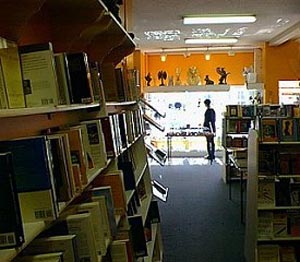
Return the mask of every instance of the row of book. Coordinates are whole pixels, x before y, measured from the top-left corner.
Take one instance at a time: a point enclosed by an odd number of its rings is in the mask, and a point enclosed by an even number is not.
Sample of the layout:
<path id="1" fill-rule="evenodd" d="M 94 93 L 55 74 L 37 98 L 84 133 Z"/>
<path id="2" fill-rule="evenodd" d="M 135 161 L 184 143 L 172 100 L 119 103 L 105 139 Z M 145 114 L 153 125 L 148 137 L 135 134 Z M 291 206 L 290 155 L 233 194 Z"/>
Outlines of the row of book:
<path id="1" fill-rule="evenodd" d="M 270 104 L 248 105 L 240 105 L 234 104 L 236 105 L 226 105 L 226 110 L 225 115 L 228 117 L 242 118 L 247 117 L 253 118 L 256 116 L 265 117 L 269 116 L 274 117 L 300 117 L 300 110 L 299 105 L 293 104 L 281 104 L 283 105 L 275 104 Z"/>
<path id="2" fill-rule="evenodd" d="M 299 210 L 289 210 L 289 212 L 277 211 L 278 212 L 264 211 L 259 211 L 258 216 L 257 229 L 258 227 L 257 235 L 259 239 L 263 239 L 286 238 L 292 238 L 300 236 L 300 224 L 299 226 L 300 219 L 300 215 Z"/>
<path id="3" fill-rule="evenodd" d="M 259 154 L 259 162 L 258 160 L 259 167 L 259 172 L 260 174 L 269 175 L 300 175 L 300 152 L 295 151 L 293 152 L 287 151 L 283 151 L 281 152 L 275 149 L 271 149 L 265 148 L 267 149 L 262 149 Z"/>
<path id="4" fill-rule="evenodd" d="M 23 223 L 42 221 L 51 221 L 57 219 L 64 204 L 74 199 L 99 172 L 107 166 L 109 157 L 114 157 L 120 153 L 122 142 L 121 138 L 117 139 L 115 131 L 121 129 L 128 142 L 138 136 L 142 130 L 141 123 L 134 122 L 136 111 L 132 111 L 117 115 L 111 115 L 105 118 L 83 121 L 80 125 L 69 127 L 53 128 L 44 131 L 40 136 L 26 137 L 0 142 L 1 162 L 1 170 L 3 174 L 3 183 L 1 183 L 1 192 L 2 197 L 0 201 L 1 211 L 6 210 L 12 211 L 7 218 L 1 216 L 5 221 L 1 224 L 4 231 L 0 247 L 6 247 L 10 245 L 22 245 L 24 239 L 16 237 L 11 238 L 10 233 L 6 234 L 5 222 L 19 220 Z M 124 121 L 122 127 L 113 121 L 121 117 L 130 116 L 133 120 L 129 122 Z M 128 174 L 129 169 L 122 168 Z M 130 176 L 126 175 L 126 178 L 133 180 Z M 7 201 L 11 204 L 6 206 Z M 126 133 L 124 127 L 126 124 Z"/>
<path id="5" fill-rule="evenodd" d="M 257 203 L 259 208 L 263 208 L 286 207 L 296 207 L 300 206 L 300 183 L 291 178 L 281 178 L 279 179 L 268 179 L 260 180 L 258 184 L 258 194 Z"/>
<path id="6" fill-rule="evenodd" d="M 75 104 L 86 104 L 95 102 L 100 103 L 101 106 L 105 106 L 105 101 L 127 101 L 137 100 L 139 96 L 138 83 L 138 74 L 137 70 L 131 70 L 121 67 L 117 68 L 112 64 L 99 65 L 98 61 L 89 61 L 88 54 L 83 52 L 75 53 L 55 53 L 52 43 L 48 43 L 27 45 L 18 47 L 14 46 L 0 49 L 0 109 L 6 109 L 30 107 L 53 106 Z"/>
<path id="7" fill-rule="evenodd" d="M 225 139 L 225 146 L 228 147 L 229 147 L 246 148 L 248 145 L 248 138 L 246 136 L 238 137 L 233 137 L 229 135 L 227 135 Z"/>
<path id="8" fill-rule="evenodd" d="M 252 126 L 252 120 L 248 119 L 239 120 L 233 119 L 227 119 L 226 128 L 227 128 L 226 131 L 228 133 L 233 133 L 238 134 L 242 133 L 247 134 L 249 130 Z"/>
<path id="9" fill-rule="evenodd" d="M 288 244 L 280 244 L 282 245 L 276 244 L 260 244 L 257 249 L 257 254 L 258 262 L 271 262 L 269 261 L 276 262 L 295 262 L 299 261 L 300 257 L 300 246 L 294 243 L 290 243 Z"/>
<path id="10" fill-rule="evenodd" d="M 289 118 L 283 117 L 285 118 L 261 118 L 259 122 L 259 126 L 260 136 L 262 142 L 278 142 L 282 141 L 283 142 L 300 141 L 300 119 L 298 118 Z"/>

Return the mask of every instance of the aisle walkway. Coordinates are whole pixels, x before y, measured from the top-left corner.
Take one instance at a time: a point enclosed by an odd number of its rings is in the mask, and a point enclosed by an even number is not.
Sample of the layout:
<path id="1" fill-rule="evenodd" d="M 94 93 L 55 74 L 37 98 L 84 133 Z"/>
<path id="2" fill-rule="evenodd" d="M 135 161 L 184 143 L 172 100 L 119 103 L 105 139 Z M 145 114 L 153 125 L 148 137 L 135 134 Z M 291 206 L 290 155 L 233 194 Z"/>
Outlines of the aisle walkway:
<path id="1" fill-rule="evenodd" d="M 157 180 L 169 188 L 169 194 L 167 203 L 159 201 L 165 257 L 164 262 L 243 262 L 244 226 L 240 223 L 239 192 L 237 188 L 233 187 L 233 201 L 228 201 L 228 188 L 221 178 L 221 173 L 222 169 L 221 162 L 217 158 L 213 165 L 210 165 L 208 161 L 202 158 L 173 158 L 170 163 L 163 167 L 156 165 L 151 165 L 151 170 L 153 178 Z"/>

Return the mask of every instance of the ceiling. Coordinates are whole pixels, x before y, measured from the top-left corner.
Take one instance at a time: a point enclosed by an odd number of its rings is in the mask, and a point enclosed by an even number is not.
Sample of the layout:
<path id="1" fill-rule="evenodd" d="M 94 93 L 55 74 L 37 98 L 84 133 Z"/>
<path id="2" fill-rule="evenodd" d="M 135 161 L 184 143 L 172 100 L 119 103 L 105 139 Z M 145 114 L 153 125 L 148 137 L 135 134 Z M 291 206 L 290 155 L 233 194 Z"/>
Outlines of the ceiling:
<path id="1" fill-rule="evenodd" d="M 132 22 L 132 31 L 135 36 L 134 40 L 138 48 L 146 52 L 159 52 L 170 49 L 189 49 L 201 47 L 198 45 L 186 45 L 183 39 L 195 36 L 219 36 L 223 35 L 228 37 L 237 35 L 240 41 L 229 48 L 241 48 L 256 47 L 263 42 L 271 42 L 274 46 L 291 38 L 300 38 L 300 0 L 265 0 L 261 1 L 253 0 L 204 0 L 200 1 L 176 0 L 132 0 L 133 9 Z M 182 15 L 195 15 L 197 14 L 252 14 L 256 15 L 256 22 L 251 24 L 191 25 L 183 25 L 182 20 Z M 204 49 L 208 46 L 202 46 Z"/>

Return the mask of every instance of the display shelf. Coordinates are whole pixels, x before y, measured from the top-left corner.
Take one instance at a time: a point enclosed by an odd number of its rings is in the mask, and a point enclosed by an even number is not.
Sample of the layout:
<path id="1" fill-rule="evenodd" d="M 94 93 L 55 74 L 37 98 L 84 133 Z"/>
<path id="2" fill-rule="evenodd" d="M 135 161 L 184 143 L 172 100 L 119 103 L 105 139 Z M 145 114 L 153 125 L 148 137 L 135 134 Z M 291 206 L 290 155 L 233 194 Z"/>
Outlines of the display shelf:
<path id="1" fill-rule="evenodd" d="M 127 101 L 125 102 L 107 102 L 106 105 L 107 113 L 110 114 L 117 114 L 130 109 L 137 108 L 137 106 L 138 106 L 136 101 Z"/>
<path id="2" fill-rule="evenodd" d="M 151 224 L 151 241 L 147 242 L 147 251 L 148 255 L 149 256 L 145 257 L 145 262 L 152 262 L 155 245 L 156 237 L 158 233 L 158 224 L 154 223 L 155 224 Z"/>
<path id="3" fill-rule="evenodd" d="M 156 86 L 144 87 L 144 93 L 154 93 L 173 92 L 224 92 L 229 91 L 230 87 L 229 85 L 200 85 L 194 86 L 187 85 L 183 86 Z"/>

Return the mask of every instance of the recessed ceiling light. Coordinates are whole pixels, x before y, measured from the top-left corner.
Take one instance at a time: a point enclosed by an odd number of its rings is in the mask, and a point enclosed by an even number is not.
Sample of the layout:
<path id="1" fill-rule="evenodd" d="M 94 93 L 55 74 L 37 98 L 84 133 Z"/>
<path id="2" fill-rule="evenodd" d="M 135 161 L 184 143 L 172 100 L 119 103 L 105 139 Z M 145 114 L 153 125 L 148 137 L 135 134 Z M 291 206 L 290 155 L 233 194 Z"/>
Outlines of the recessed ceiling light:
<path id="1" fill-rule="evenodd" d="M 188 38 L 184 40 L 186 44 L 233 44 L 238 42 L 238 39 L 236 38 Z"/>
<path id="2" fill-rule="evenodd" d="M 207 16 L 187 16 L 183 17 L 183 23 L 187 25 L 188 24 L 215 24 L 234 23 L 252 23 L 256 21 L 256 17 L 253 15 L 211 15 Z"/>

